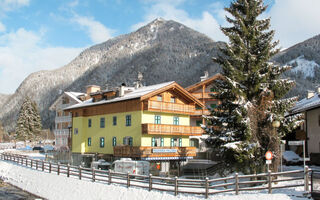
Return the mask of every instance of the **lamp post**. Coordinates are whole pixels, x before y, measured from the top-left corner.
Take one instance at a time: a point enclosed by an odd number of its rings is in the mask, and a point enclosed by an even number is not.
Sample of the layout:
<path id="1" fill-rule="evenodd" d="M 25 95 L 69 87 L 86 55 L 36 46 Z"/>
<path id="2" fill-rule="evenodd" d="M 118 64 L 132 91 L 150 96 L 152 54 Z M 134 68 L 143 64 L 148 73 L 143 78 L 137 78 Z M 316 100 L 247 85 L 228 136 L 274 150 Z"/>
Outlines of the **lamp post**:
<path id="1" fill-rule="evenodd" d="M 276 135 L 277 134 L 277 130 L 276 129 L 280 127 L 280 121 L 276 120 L 275 119 L 272 123 L 272 127 L 274 128 L 274 134 Z M 280 144 L 280 161 L 281 173 L 282 171 L 282 153 L 281 142 Z"/>

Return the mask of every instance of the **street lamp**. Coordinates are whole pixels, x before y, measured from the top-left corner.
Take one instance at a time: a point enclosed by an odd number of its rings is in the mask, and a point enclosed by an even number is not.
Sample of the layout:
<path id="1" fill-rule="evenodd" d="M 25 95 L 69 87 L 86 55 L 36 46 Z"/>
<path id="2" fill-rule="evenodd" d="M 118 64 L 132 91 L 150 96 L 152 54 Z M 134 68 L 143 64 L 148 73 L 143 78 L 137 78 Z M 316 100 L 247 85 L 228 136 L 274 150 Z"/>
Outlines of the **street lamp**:
<path id="1" fill-rule="evenodd" d="M 275 128 L 279 128 L 280 126 L 280 121 L 276 120 L 275 119 L 272 123 L 272 126 Z"/>

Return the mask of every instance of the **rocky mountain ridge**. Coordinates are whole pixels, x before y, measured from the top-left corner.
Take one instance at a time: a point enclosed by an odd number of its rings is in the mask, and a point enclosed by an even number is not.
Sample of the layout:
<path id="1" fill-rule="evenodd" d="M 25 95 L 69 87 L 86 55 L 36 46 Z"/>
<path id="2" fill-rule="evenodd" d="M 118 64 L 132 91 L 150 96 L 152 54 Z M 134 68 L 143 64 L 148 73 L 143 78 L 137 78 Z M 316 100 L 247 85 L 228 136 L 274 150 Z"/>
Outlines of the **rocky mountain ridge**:
<path id="1" fill-rule="evenodd" d="M 210 74 L 214 74 L 220 71 L 220 67 L 211 61 L 211 57 L 216 55 L 220 47 L 225 44 L 220 42 L 215 42 L 206 36 L 174 21 L 167 21 L 162 19 L 158 19 L 132 33 L 120 36 L 84 50 L 81 54 L 68 64 L 58 69 L 50 71 L 42 71 L 31 74 L 24 80 L 16 91 L 9 97 L 5 97 L 2 106 L 0 103 L 0 119 L 8 130 L 14 130 L 15 122 L 19 108 L 22 103 L 25 96 L 29 96 L 36 101 L 40 109 L 43 124 L 44 128 L 52 128 L 55 114 L 47 109 L 63 91 L 78 91 L 85 92 L 85 85 L 95 84 L 103 87 L 112 86 L 117 86 L 124 82 L 128 85 L 132 85 L 136 78 L 138 71 L 142 72 L 144 76 L 144 84 L 149 85 L 162 82 L 174 80 L 183 86 L 187 86 L 197 81 L 204 71 L 208 70 Z"/>

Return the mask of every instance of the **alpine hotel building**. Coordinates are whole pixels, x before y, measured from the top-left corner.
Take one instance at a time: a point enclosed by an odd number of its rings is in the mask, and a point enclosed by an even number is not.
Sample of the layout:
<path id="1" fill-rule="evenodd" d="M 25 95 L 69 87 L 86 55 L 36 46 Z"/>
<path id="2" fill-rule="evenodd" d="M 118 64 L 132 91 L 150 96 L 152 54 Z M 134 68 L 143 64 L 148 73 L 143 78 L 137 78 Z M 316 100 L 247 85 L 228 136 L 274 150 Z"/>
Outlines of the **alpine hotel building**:
<path id="1" fill-rule="evenodd" d="M 196 147 L 190 147 L 189 136 L 201 136 L 203 132 L 202 127 L 190 126 L 190 117 L 195 111 L 195 107 L 204 107 L 203 103 L 175 82 L 167 82 L 161 84 L 138 87 L 131 87 L 121 86 L 116 90 L 98 91 L 90 94 L 91 98 L 85 101 L 67 108 L 66 111 L 72 112 L 72 153 L 83 154 L 97 154 L 112 158 L 129 157 L 134 159 L 151 161 L 153 163 L 158 163 L 158 168 L 162 171 L 167 171 L 169 167 L 170 161 L 184 161 L 187 159 L 192 159 L 196 154 Z"/>

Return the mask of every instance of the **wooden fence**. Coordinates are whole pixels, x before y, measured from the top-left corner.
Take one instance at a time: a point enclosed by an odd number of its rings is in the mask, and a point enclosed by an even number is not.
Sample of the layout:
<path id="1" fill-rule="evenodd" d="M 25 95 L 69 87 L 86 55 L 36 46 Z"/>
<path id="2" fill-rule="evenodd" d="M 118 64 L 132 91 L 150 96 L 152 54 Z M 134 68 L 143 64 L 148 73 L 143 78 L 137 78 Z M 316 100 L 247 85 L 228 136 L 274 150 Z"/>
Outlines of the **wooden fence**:
<path id="1" fill-rule="evenodd" d="M 180 193 L 196 194 L 205 195 L 206 199 L 210 195 L 228 192 L 234 192 L 237 196 L 240 191 L 259 190 L 268 190 L 268 193 L 272 193 L 273 189 L 287 188 L 292 187 L 304 186 L 305 191 L 309 191 L 309 187 L 310 183 L 309 174 L 312 170 L 307 167 L 303 170 L 297 170 L 284 172 L 272 173 L 270 171 L 267 173 L 251 175 L 238 175 L 237 173 L 233 176 L 223 178 L 211 179 L 207 178 L 203 180 L 184 179 L 176 177 L 172 178 L 154 176 L 150 175 L 141 175 L 121 173 L 91 168 L 86 168 L 68 165 L 53 163 L 41 160 L 30 159 L 26 156 L 4 153 L 0 155 L 0 159 L 14 162 L 19 165 L 22 165 L 33 169 L 65 176 L 69 177 L 73 176 L 79 179 L 88 179 L 94 182 L 101 182 L 111 184 L 113 183 L 126 185 L 128 187 L 134 186 L 148 189 L 149 191 L 156 190 L 172 192 L 176 195 Z M 287 184 L 296 180 L 304 180 L 304 182 L 300 184 Z M 287 175 L 294 175 L 294 177 L 288 177 L 280 179 L 277 179 L 278 176 L 285 176 Z M 287 185 L 276 185 L 280 182 L 286 182 Z"/>

